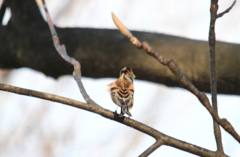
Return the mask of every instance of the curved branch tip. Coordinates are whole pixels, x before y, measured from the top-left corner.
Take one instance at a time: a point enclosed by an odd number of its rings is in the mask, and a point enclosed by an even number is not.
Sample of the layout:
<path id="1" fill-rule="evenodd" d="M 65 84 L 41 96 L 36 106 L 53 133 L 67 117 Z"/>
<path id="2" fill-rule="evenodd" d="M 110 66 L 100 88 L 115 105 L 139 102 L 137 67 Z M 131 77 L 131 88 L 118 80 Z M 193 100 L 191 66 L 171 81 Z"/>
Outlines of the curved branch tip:
<path id="1" fill-rule="evenodd" d="M 133 36 L 132 35 L 131 33 L 127 28 L 117 17 L 113 12 L 111 12 L 112 18 L 114 22 L 114 23 L 118 28 L 121 33 L 129 38 Z"/>

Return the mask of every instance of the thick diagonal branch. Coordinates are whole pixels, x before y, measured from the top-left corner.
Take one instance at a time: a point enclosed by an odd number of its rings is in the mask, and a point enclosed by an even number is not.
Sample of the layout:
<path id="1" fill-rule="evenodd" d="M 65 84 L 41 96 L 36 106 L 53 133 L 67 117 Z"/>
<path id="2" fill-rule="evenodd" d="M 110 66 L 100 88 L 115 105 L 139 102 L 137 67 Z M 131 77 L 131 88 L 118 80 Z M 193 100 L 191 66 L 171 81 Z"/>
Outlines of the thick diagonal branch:
<path id="1" fill-rule="evenodd" d="M 140 49 L 142 49 L 148 54 L 154 57 L 157 61 L 163 65 L 167 66 L 175 75 L 180 85 L 188 90 L 196 96 L 202 104 L 208 111 L 216 122 L 219 124 L 230 134 L 240 143 L 240 137 L 238 134 L 229 122 L 225 119 L 220 119 L 218 115 L 215 111 L 210 104 L 209 100 L 205 94 L 205 93 L 199 91 L 192 83 L 182 72 L 175 61 L 173 60 L 169 60 L 165 58 L 156 50 L 145 41 L 141 42 L 134 36 L 132 34 L 121 22 L 112 12 L 112 14 L 114 22 L 118 28 L 122 33 L 123 31 L 125 36 L 126 35 L 132 43 L 133 45 Z"/>
<path id="2" fill-rule="evenodd" d="M 94 105 L 90 105 L 85 103 L 55 95 L 28 89 L 21 88 L 13 86 L 0 83 L 0 90 L 14 93 L 38 98 L 51 101 L 56 102 L 74 107 L 95 113 L 100 115 L 104 117 L 135 129 L 148 135 L 154 138 L 159 141 L 161 141 L 163 145 L 171 146 L 178 149 L 189 152 L 196 155 L 200 156 L 211 157 L 216 157 L 217 153 L 195 145 L 179 140 L 164 134 L 155 129 L 148 126 L 142 123 L 129 118 L 123 117 L 121 118 L 118 116 L 113 112 L 103 108 Z M 222 154 L 218 157 L 226 157 L 226 155 Z M 156 145 L 161 146 L 161 142 Z M 154 145 L 151 147 L 153 148 L 156 146 Z"/>

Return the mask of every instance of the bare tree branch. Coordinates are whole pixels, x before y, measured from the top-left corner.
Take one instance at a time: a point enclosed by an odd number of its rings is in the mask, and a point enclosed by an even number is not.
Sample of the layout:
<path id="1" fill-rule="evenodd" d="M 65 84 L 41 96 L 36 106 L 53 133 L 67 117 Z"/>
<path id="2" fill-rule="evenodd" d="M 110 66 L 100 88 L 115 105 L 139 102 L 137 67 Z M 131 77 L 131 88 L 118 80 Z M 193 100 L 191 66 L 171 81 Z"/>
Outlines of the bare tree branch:
<path id="1" fill-rule="evenodd" d="M 216 19 L 222 16 L 226 13 L 230 11 L 235 4 L 236 2 L 235 0 L 232 5 L 226 10 L 223 12 L 219 14 L 217 14 L 218 8 L 218 0 L 211 0 L 210 13 L 211 17 L 210 19 L 209 38 L 209 42 L 210 60 L 210 83 L 212 98 L 212 105 L 216 113 L 218 113 L 217 100 L 217 83 L 216 64 L 216 56 L 215 47 L 216 43 L 215 28 Z M 217 122 L 213 119 L 214 125 L 214 132 L 215 138 L 217 145 L 217 150 L 220 152 L 224 152 L 223 148 L 221 132 L 220 128 Z"/>
<path id="2" fill-rule="evenodd" d="M 222 17 L 222 16 L 230 11 L 236 3 L 236 0 L 234 0 L 234 1 L 230 7 L 221 13 L 217 14 L 217 18 Z"/>
<path id="3" fill-rule="evenodd" d="M 211 0 L 211 5 L 210 10 L 211 16 L 210 20 L 209 37 L 209 42 L 210 60 L 210 83 L 212 99 L 212 105 L 216 113 L 218 112 L 217 103 L 217 81 L 216 70 L 215 51 L 215 23 L 217 18 L 218 2 L 217 0 Z M 223 152 L 223 148 L 221 135 L 221 131 L 219 126 L 215 120 L 213 120 L 214 129 L 214 133 L 218 151 Z"/>
<path id="4" fill-rule="evenodd" d="M 66 50 L 65 46 L 60 44 L 59 37 L 58 39 L 57 33 L 54 27 L 50 16 L 46 5 L 44 0 L 42 0 L 43 5 L 45 13 L 47 18 L 47 22 L 49 26 L 53 38 L 53 42 L 56 49 L 60 56 L 67 62 L 73 65 L 74 66 L 74 70 L 73 74 L 74 78 L 77 83 L 81 93 L 84 98 L 88 104 L 98 106 L 89 96 L 86 91 L 82 83 L 81 78 L 81 67 L 80 63 L 73 58 L 68 56 Z"/>
<path id="5" fill-rule="evenodd" d="M 240 143 L 240 137 L 238 134 L 229 122 L 225 119 L 220 119 L 217 113 L 212 107 L 205 93 L 199 91 L 188 79 L 182 72 L 175 61 L 173 60 L 169 60 L 165 59 L 162 55 L 149 45 L 146 41 L 142 42 L 141 42 L 129 32 L 130 33 L 126 33 L 126 35 L 132 43 L 135 46 L 140 49 L 142 49 L 148 54 L 152 56 L 157 59 L 159 63 L 166 66 L 175 74 L 180 85 L 188 90 L 194 94 L 209 112 L 215 121 L 219 124 L 229 133 Z M 114 22 L 119 29 L 127 29 L 118 19 L 112 12 L 112 16 L 114 20 Z M 121 32 L 128 32 L 125 30 L 121 30 Z"/>
<path id="6" fill-rule="evenodd" d="M 51 101 L 56 102 L 74 107 L 88 111 L 98 114 L 106 118 L 110 119 L 135 129 L 148 135 L 154 138 L 158 141 L 160 142 L 160 143 L 152 145 L 151 147 L 153 148 L 157 145 L 161 145 L 161 141 L 162 141 L 162 145 L 172 146 L 172 147 L 185 151 L 189 152 L 196 155 L 207 157 L 215 157 L 217 156 L 217 152 L 212 151 L 180 140 L 174 138 L 164 134 L 142 123 L 126 117 L 119 117 L 116 113 L 100 107 L 94 105 L 90 105 L 85 103 L 55 95 L 37 91 L 13 86 L 0 83 L 0 90 L 14 93 L 38 98 Z M 217 157 L 226 157 L 226 155 L 225 154 L 221 154 Z"/>

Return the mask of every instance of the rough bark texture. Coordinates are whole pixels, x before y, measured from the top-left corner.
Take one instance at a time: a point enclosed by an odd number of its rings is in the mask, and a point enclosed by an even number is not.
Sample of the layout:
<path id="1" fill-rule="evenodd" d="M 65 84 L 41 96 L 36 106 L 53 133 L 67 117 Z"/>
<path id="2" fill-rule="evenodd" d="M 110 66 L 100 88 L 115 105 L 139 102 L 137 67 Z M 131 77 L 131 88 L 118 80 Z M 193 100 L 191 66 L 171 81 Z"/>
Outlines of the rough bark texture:
<path id="1" fill-rule="evenodd" d="M 81 62 L 83 76 L 96 78 L 105 77 L 118 77 L 120 68 L 127 66 L 132 68 L 138 79 L 151 81 L 164 84 L 168 86 L 179 86 L 174 75 L 165 67 L 160 65 L 156 60 L 140 50 L 136 49 L 118 30 L 82 28 L 56 28 L 62 44 L 65 44 L 69 55 L 74 57 Z M 7 26 L 0 26 L 0 68 L 13 68 L 28 67 L 42 72 L 49 76 L 56 77 L 63 75 L 72 73 L 73 67 L 60 58 L 53 46 L 50 32 L 46 22 L 44 21 L 34 0 L 5 0 L 5 5 L 11 8 L 12 16 L 10 21 Z M 141 40 L 147 41 L 164 56 L 168 59 L 174 59 L 185 74 L 197 87 L 201 91 L 210 92 L 209 73 L 209 62 L 208 43 L 206 42 L 193 40 L 161 34 L 132 31 L 133 34 Z M 217 42 L 216 51 L 216 56 L 218 79 L 218 93 L 233 94 L 240 94 L 240 70 L 237 68 L 240 61 L 240 45 L 220 42 Z"/>

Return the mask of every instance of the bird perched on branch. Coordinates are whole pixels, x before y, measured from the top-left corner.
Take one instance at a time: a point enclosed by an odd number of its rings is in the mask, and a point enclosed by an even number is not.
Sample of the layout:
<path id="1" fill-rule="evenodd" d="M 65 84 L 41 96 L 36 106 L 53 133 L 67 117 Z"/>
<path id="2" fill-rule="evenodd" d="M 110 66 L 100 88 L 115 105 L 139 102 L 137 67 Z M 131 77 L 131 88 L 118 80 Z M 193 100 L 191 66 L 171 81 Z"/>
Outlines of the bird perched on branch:
<path id="1" fill-rule="evenodd" d="M 124 67 L 120 72 L 120 76 L 116 81 L 109 84 L 112 101 L 121 108 L 121 112 L 120 116 L 122 117 L 125 113 L 130 117 L 132 116 L 130 112 L 129 111 L 133 106 L 134 98 L 133 100 L 134 92 L 134 88 L 133 81 L 135 77 L 135 76 L 131 68 L 127 67 Z"/>

